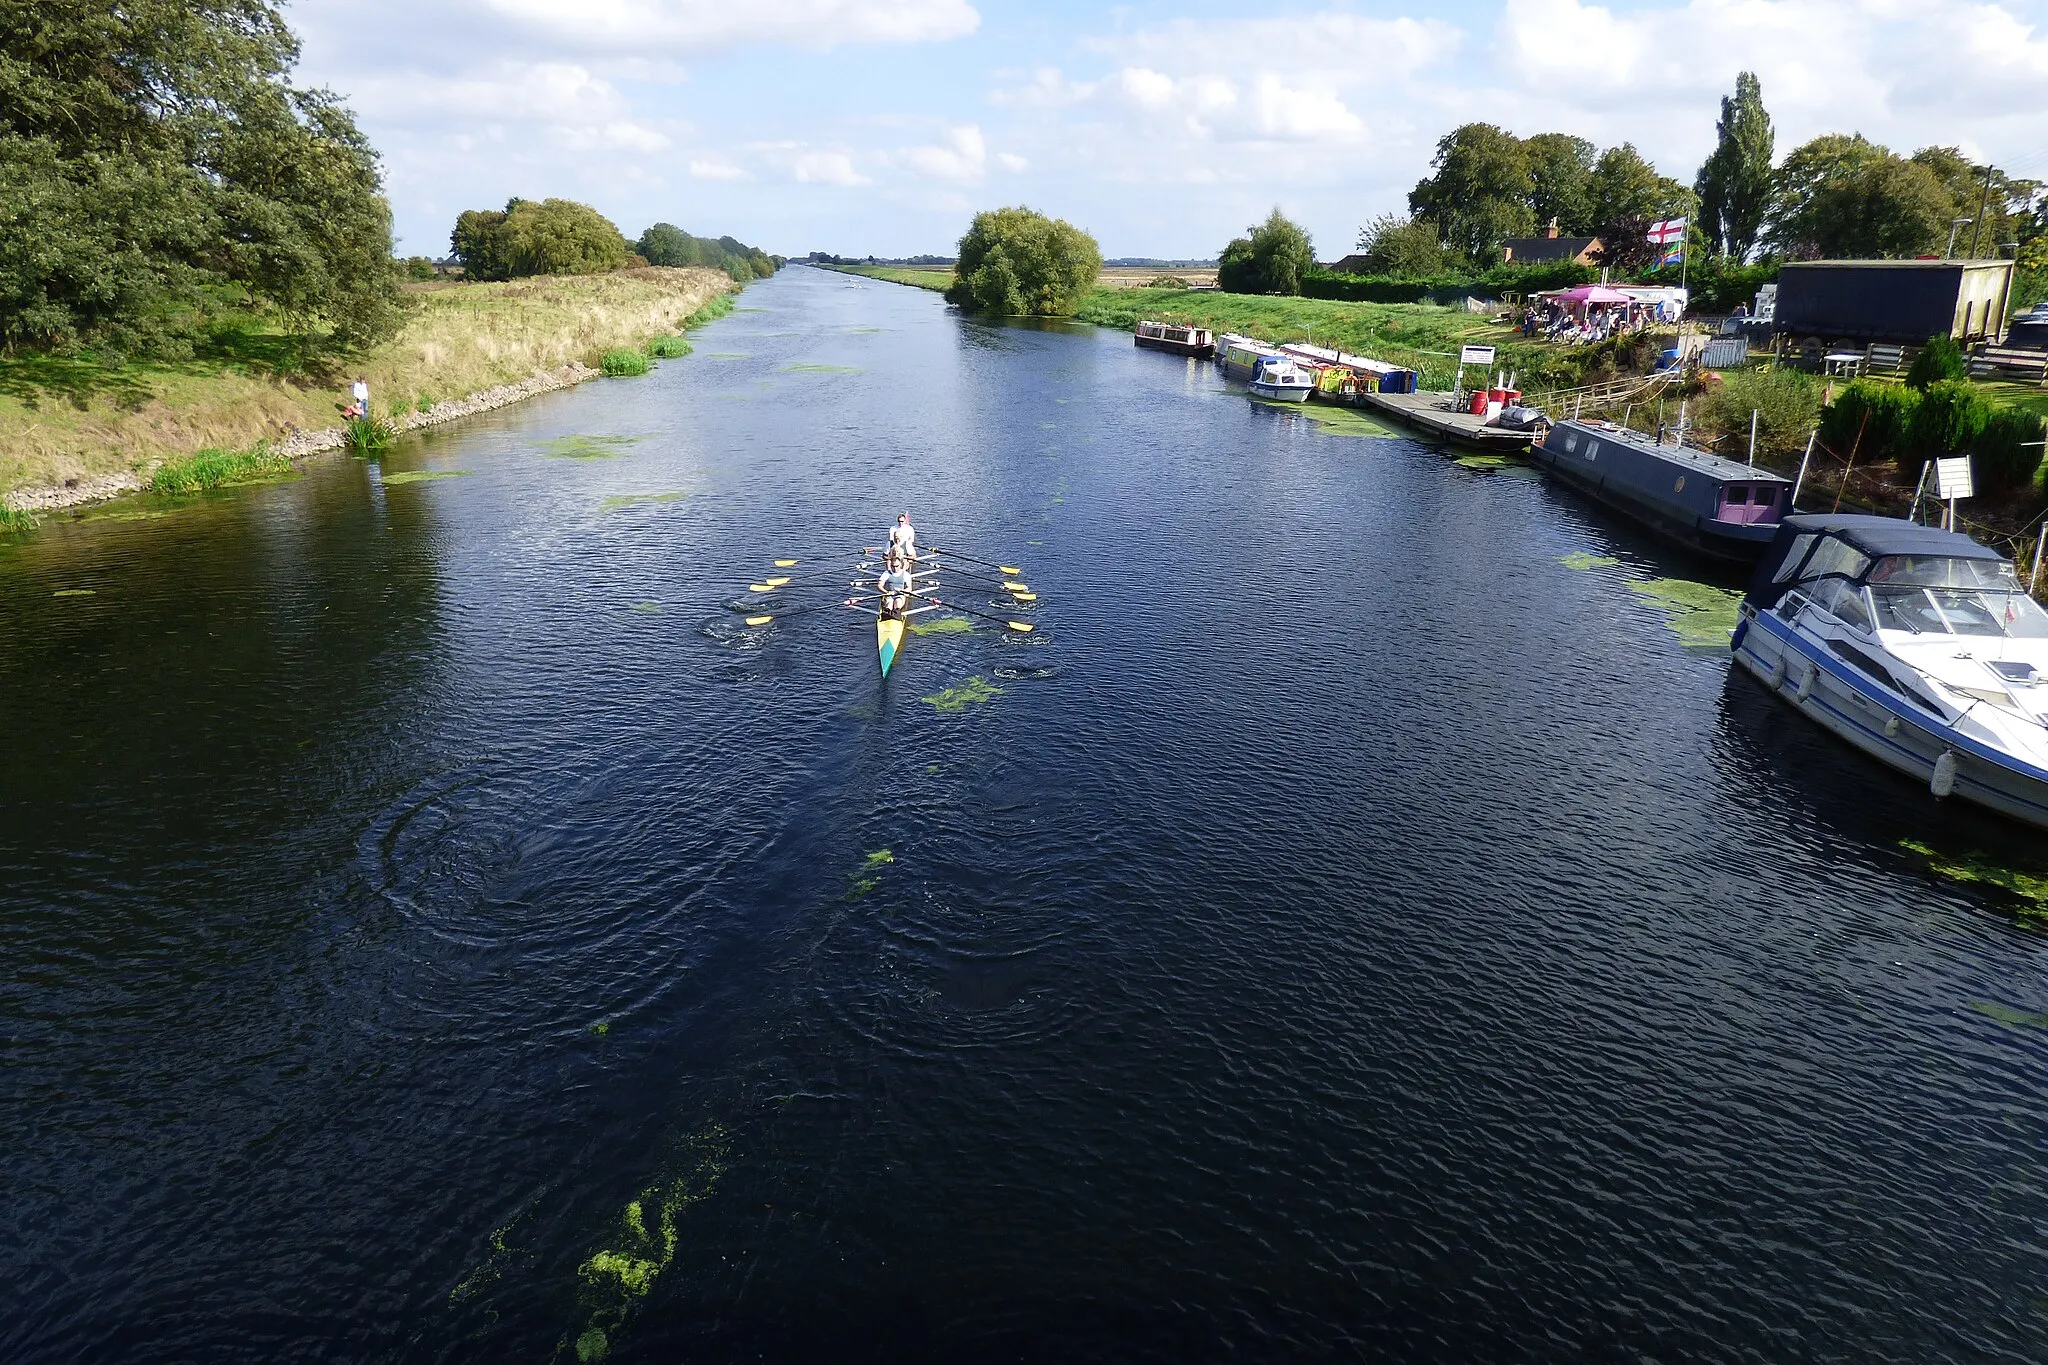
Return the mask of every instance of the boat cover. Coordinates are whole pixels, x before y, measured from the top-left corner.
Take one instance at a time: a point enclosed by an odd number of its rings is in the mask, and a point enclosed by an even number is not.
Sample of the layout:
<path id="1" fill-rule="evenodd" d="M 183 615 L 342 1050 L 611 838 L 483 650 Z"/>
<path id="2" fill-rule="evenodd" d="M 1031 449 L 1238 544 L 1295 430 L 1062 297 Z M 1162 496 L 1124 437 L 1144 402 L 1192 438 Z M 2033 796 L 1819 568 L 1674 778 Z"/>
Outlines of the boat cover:
<path id="1" fill-rule="evenodd" d="M 1888 556 L 1918 556 L 2003 561 L 2008 557 L 1962 534 L 1921 525 L 1902 519 L 1862 514 L 1795 514 L 1784 518 L 1771 545 L 1758 563 L 1747 598 L 1761 608 L 1773 606 L 1792 584 L 1776 582 L 1779 570 L 1802 536 L 1829 536 L 1839 539 L 1874 560 Z"/>

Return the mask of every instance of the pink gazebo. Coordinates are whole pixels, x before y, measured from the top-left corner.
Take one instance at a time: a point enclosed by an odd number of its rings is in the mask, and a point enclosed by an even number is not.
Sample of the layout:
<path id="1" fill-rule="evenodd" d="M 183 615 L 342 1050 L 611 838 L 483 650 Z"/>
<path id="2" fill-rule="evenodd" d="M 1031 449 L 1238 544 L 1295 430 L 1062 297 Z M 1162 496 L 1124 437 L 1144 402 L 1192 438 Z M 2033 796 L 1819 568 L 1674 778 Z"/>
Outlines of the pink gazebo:
<path id="1" fill-rule="evenodd" d="M 1564 291 L 1555 296 L 1559 301 L 1582 307 L 1589 304 L 1629 304 L 1635 302 L 1632 296 L 1604 285 L 1590 284 Z"/>

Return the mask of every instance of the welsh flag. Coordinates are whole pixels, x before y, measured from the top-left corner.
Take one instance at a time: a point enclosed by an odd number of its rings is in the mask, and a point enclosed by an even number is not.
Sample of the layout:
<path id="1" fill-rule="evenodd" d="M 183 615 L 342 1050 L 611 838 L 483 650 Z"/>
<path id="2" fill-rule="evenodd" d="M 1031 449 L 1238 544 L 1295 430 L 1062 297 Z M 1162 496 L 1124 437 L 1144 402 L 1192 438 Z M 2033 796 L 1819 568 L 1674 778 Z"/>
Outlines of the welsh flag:
<path id="1" fill-rule="evenodd" d="M 1647 239 L 1651 244 L 1668 245 L 1682 243 L 1688 220 L 1683 217 L 1656 221 L 1648 228 Z"/>

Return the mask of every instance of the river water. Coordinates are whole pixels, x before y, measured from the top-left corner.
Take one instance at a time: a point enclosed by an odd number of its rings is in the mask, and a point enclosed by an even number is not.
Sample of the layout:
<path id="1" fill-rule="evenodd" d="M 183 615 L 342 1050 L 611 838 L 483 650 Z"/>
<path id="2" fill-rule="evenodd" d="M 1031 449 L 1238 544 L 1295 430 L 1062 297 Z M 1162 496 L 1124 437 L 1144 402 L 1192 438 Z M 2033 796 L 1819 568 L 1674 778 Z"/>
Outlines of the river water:
<path id="1" fill-rule="evenodd" d="M 1473 470 L 1406 438 L 1332 435 L 1110 332 L 964 322 L 924 292 L 792 268 L 647 379 L 597 382 L 400 445 L 378 467 L 344 457 L 182 507 L 134 503 L 0 547 L 0 1356 L 10 1361 L 728 1359 L 2040 1360 L 2048 1335 L 2044 941 L 2008 898 L 1933 875 L 1925 858 L 2025 861 L 2028 836 L 1931 799 L 1842 748 L 1677 633 L 1629 583 L 1701 572 L 1530 472 Z M 816 562 L 877 536 L 902 506 L 935 538 L 1026 569 L 1038 631 L 920 634 L 882 682 L 869 627 L 827 611 L 749 632 L 728 608 L 777 556 Z"/>

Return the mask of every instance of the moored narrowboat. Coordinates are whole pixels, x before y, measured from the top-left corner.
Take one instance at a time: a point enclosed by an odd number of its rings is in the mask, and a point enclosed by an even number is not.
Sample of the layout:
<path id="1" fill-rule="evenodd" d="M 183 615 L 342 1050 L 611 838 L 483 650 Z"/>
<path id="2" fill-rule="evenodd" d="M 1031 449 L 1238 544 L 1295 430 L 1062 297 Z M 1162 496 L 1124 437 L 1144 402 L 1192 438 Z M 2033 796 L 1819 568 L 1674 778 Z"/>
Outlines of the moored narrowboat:
<path id="1" fill-rule="evenodd" d="M 1780 522 L 1791 510 L 1792 483 L 1776 474 L 1686 446 L 1660 442 L 1653 437 L 1603 422 L 1567 420 L 1556 423 L 1530 450 L 1534 458 L 1597 499 L 1702 554 L 1741 563 L 1754 562 L 1770 543 Z"/>
<path id="2" fill-rule="evenodd" d="M 1253 378 L 1260 362 L 1264 359 L 1278 357 L 1281 353 L 1276 349 L 1252 338 L 1233 334 L 1225 334 L 1217 340 L 1217 361 L 1228 377 L 1248 381 Z"/>
<path id="3" fill-rule="evenodd" d="M 1206 329 L 1147 320 L 1138 322 L 1133 341 L 1139 347 L 1207 359 L 1215 354 L 1216 342 L 1212 333 Z"/>

